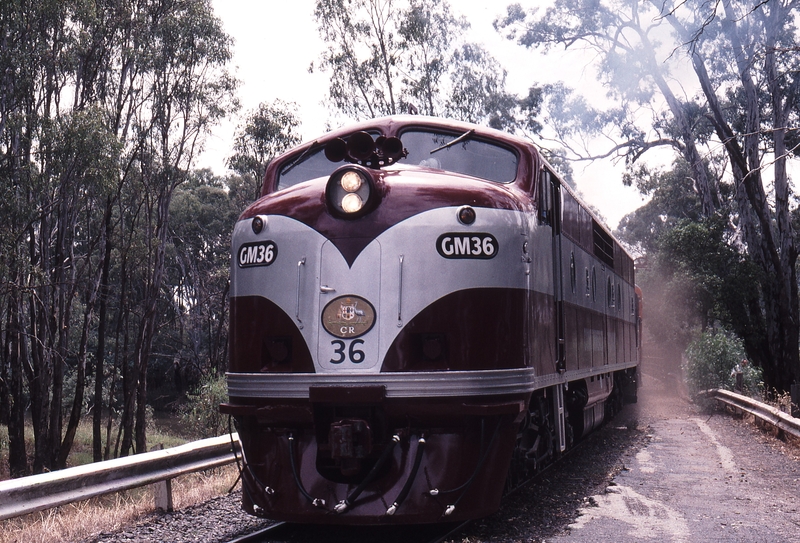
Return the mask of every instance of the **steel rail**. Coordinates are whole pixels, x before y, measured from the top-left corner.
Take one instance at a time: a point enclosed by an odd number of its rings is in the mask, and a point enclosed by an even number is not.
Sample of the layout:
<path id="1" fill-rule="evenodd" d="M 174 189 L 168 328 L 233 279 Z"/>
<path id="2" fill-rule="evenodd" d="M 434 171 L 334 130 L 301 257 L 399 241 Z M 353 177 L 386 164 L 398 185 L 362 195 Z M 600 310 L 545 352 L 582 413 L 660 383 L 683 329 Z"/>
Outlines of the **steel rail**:
<path id="1" fill-rule="evenodd" d="M 260 543 L 265 541 L 265 537 L 273 536 L 273 532 L 282 532 L 289 526 L 284 522 L 276 522 L 276 523 L 259 529 L 251 533 L 245 534 L 227 542 L 228 543 Z"/>
<path id="2" fill-rule="evenodd" d="M 387 543 L 393 543 L 399 541 L 423 541 L 427 543 L 442 543 L 452 539 L 472 524 L 474 520 L 427 525 L 402 525 L 394 526 L 391 532 L 387 532 L 388 526 L 334 526 L 340 530 L 331 535 L 330 528 L 323 525 L 303 524 L 280 522 L 258 529 L 252 532 L 227 541 L 226 543 L 264 543 L 294 541 L 330 541 L 338 543 L 344 541 L 383 541 Z M 377 530 L 372 532 L 367 530 Z"/>
<path id="3" fill-rule="evenodd" d="M 234 434 L 192 442 L 177 447 L 69 468 L 62 470 L 0 482 L 0 520 L 6 519 L 98 496 L 156 483 L 167 482 L 176 477 L 233 463 L 235 459 L 232 443 L 238 443 L 238 435 Z"/>
<path id="4" fill-rule="evenodd" d="M 751 398 L 730 391 L 719 389 L 713 389 L 705 392 L 705 395 L 712 398 L 716 401 L 750 414 L 759 419 L 772 425 L 780 430 L 800 439 L 800 419 L 794 417 L 774 407 L 755 400 Z"/>

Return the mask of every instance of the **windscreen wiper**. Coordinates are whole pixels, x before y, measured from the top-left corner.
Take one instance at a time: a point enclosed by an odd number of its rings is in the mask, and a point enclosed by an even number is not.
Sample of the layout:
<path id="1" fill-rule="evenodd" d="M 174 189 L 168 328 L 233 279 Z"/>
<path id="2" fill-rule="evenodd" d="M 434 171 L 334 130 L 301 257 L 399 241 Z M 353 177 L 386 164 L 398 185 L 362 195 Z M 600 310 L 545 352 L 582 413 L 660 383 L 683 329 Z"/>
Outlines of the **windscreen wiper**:
<path id="1" fill-rule="evenodd" d="M 474 129 L 471 129 L 454 139 L 430 151 L 430 154 L 433 154 L 439 151 L 450 147 L 458 143 L 467 139 L 473 135 L 475 131 Z"/>
<path id="2" fill-rule="evenodd" d="M 280 172 L 280 175 L 285 175 L 304 160 L 311 152 L 317 144 L 316 140 L 310 144 L 310 145 L 300 156 L 293 161 Z"/>

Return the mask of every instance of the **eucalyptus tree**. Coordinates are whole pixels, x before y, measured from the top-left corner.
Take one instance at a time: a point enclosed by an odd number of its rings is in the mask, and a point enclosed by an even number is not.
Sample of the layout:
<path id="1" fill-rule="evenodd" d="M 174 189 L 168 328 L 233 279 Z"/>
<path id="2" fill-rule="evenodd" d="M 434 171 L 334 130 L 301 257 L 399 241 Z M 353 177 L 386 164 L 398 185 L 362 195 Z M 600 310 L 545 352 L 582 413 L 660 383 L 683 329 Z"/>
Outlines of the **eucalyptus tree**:
<path id="1" fill-rule="evenodd" d="M 680 98 L 681 88 L 675 88 L 673 72 L 677 65 L 669 47 L 660 46 L 666 26 L 648 2 L 636 0 L 558 0 L 544 12 L 525 11 L 517 4 L 508 7 L 506 16 L 495 21 L 495 26 L 510 38 L 529 48 L 541 48 L 548 51 L 557 46 L 585 50 L 595 58 L 597 78 L 617 106 L 602 111 L 592 108 L 583 96 L 574 94 L 562 85 L 549 86 L 550 118 L 561 130 L 562 142 L 568 145 L 567 139 L 579 132 L 600 132 L 610 136 L 618 143 L 601 155 L 588 156 L 585 152 L 578 158 L 598 158 L 620 153 L 630 161 L 634 161 L 648 150 L 659 147 L 671 147 L 681 154 L 692 169 L 696 187 L 706 214 L 712 214 L 719 205 L 715 180 L 708 177 L 699 145 L 707 140 L 706 127 L 697 113 Z M 644 127 L 639 119 L 648 111 L 651 119 Z"/>
<path id="2" fill-rule="evenodd" d="M 538 108 L 538 103 L 520 104 L 520 100 L 505 90 L 506 72 L 482 46 L 465 41 L 463 37 L 469 25 L 465 18 L 454 16 L 446 0 L 316 0 L 315 16 L 320 34 L 327 46 L 312 68 L 330 73 L 328 100 L 333 109 L 345 116 L 357 120 L 401 113 L 419 113 L 435 116 L 447 116 L 466 121 L 486 123 L 498 128 L 529 128 L 521 108 Z"/>
<path id="3" fill-rule="evenodd" d="M 230 42 L 207 1 L 165 0 L 86 2 L 82 0 L 33 2 L 22 0 L 0 3 L 0 189 L 6 226 L 0 235 L 2 374 L 9 382 L 2 401 L 8 414 L 12 474 L 26 472 L 24 407 L 29 401 L 35 442 L 33 470 L 40 471 L 64 467 L 86 399 L 84 387 L 95 356 L 95 458 L 100 457 L 100 429 L 107 326 L 114 325 L 114 355 L 127 377 L 125 452 L 132 448 L 134 421 L 137 452 L 146 450 L 145 413 L 147 368 L 158 323 L 157 303 L 164 298 L 164 253 L 168 237 L 169 205 L 175 189 L 184 181 L 207 131 L 231 106 L 235 82 L 224 69 L 230 58 Z M 75 388 L 65 382 L 67 373 L 74 374 Z"/>
<path id="4" fill-rule="evenodd" d="M 140 179 L 145 189 L 143 228 L 146 237 L 145 252 L 147 275 L 140 301 L 141 310 L 134 343 L 132 378 L 136 385 L 135 437 L 137 453 L 146 451 L 147 370 L 158 322 L 157 306 L 161 299 L 165 273 L 165 253 L 168 239 L 170 202 L 177 187 L 185 181 L 205 136 L 217 120 L 224 116 L 233 104 L 230 98 L 237 83 L 224 70 L 231 57 L 231 41 L 208 1 L 156 0 L 154 6 L 142 6 L 141 16 L 148 33 L 146 42 L 141 43 L 140 69 L 147 75 L 141 79 L 139 91 L 147 100 L 137 107 L 134 119 L 136 146 L 134 154 Z M 127 429 L 123 439 L 122 452 L 128 452 Z"/>
<path id="5" fill-rule="evenodd" d="M 638 254 L 645 255 L 653 255 L 658 251 L 660 238 L 683 221 L 697 222 L 703 219 L 702 205 L 695 189 L 690 166 L 680 157 L 673 162 L 672 167 L 663 171 L 643 164 L 633 167 L 623 175 L 623 184 L 636 187 L 642 196 L 647 198 L 647 202 L 636 210 L 623 217 L 614 233 Z"/>
<path id="6" fill-rule="evenodd" d="M 691 180 L 705 218 L 731 213 L 729 223 L 737 233 L 726 238 L 733 248 L 744 247 L 747 257 L 760 268 L 758 307 L 766 327 L 766 346 L 745 340 L 749 356 L 764 369 L 766 385 L 783 390 L 800 377 L 798 342 L 800 327 L 796 270 L 796 238 L 790 219 L 792 192 L 788 182 L 787 162 L 795 158 L 798 118 L 797 2 L 793 0 L 703 2 L 699 0 L 678 3 L 636 0 L 557 0 L 548 10 L 526 12 L 518 5 L 510 6 L 506 16 L 495 24 L 524 47 L 584 47 L 595 53 L 598 77 L 617 106 L 601 113 L 585 108 L 618 142 L 611 152 L 619 152 L 632 163 L 653 147 L 668 145 L 681 155 L 691 168 Z M 709 163 L 724 164 L 724 170 L 710 176 Z M 690 67 L 681 82 L 671 69 Z M 767 170 L 774 186 L 774 199 L 768 197 Z M 636 120 L 648 109 L 652 114 L 648 124 Z M 697 89 L 692 98 L 686 86 Z"/>
<path id="7" fill-rule="evenodd" d="M 283 152 L 301 143 L 301 139 L 298 130 L 301 123 L 297 115 L 297 104 L 276 100 L 271 103 L 260 103 L 257 109 L 248 113 L 243 124 L 238 127 L 234 137 L 233 154 L 227 160 L 228 167 L 243 177 L 252 188 L 249 197 L 253 199 L 260 197 L 261 186 L 267 165 L 271 159 Z"/>
<path id="8" fill-rule="evenodd" d="M 183 394 L 190 386 L 199 382 L 201 376 L 212 374 L 221 375 L 227 368 L 227 318 L 230 252 L 230 235 L 237 218 L 242 209 L 222 178 L 215 176 L 208 169 L 191 172 L 188 181 L 177 188 L 170 207 L 171 222 L 167 256 L 168 261 L 165 282 L 170 294 L 165 298 L 169 303 L 164 312 L 165 319 L 177 322 L 167 337 L 160 338 L 161 343 L 170 342 L 181 347 L 174 355 L 173 369 L 176 373 L 176 388 Z"/>
<path id="9" fill-rule="evenodd" d="M 63 439 L 64 379 L 67 360 L 77 360 L 77 373 L 86 372 L 88 333 L 96 297 L 98 272 L 94 257 L 105 241 L 95 227 L 113 183 L 120 146 L 103 124 L 101 111 L 92 106 L 73 107 L 79 93 L 72 72 L 80 46 L 80 33 L 72 23 L 83 15 L 77 4 L 72 2 L 2 3 L 3 39 L 0 94 L 0 156 L 5 204 L 9 209 L 2 251 L 8 264 L 3 270 L 4 353 L 11 380 L 10 460 L 12 473 L 27 472 L 23 424 L 24 406 L 29 400 L 35 441 L 34 470 L 52 469 L 63 464 L 64 451 L 69 449 L 83 398 L 82 385 L 75 388 L 68 427 Z M 76 306 L 82 311 L 78 334 L 72 333 Z M 28 399 L 22 380 L 27 382 Z M 70 105 L 68 96 L 77 97 Z"/>
<path id="10" fill-rule="evenodd" d="M 800 382 L 800 355 L 797 350 L 800 337 L 800 313 L 797 277 L 797 237 L 791 221 L 792 190 L 789 180 L 787 163 L 797 158 L 795 152 L 800 145 L 800 60 L 796 53 L 800 48 L 797 23 L 799 1 L 791 0 L 740 3 L 725 0 L 712 5 L 696 5 L 693 10 L 678 11 L 670 3 L 658 5 L 661 14 L 672 26 L 677 37 L 684 42 L 709 112 L 708 116 L 729 160 L 740 229 L 750 257 L 763 271 L 762 298 L 768 350 L 748 349 L 750 356 L 762 354 L 763 358 L 755 358 L 762 365 L 766 385 L 787 391 L 793 382 Z M 774 201 L 769 197 L 767 183 L 774 192 Z"/>

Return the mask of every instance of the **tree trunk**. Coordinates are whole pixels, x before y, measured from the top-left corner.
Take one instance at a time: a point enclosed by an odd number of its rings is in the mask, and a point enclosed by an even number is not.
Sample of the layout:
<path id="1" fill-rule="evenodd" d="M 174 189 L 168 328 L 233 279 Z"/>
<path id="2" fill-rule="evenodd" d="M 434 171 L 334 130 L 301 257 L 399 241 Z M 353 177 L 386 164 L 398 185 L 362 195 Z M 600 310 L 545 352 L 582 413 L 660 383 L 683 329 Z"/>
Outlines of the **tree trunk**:
<path id="1" fill-rule="evenodd" d="M 9 364 L 11 357 L 11 322 L 10 306 L 4 315 L 6 318 L 4 327 L 0 327 L 0 343 L 2 347 L 2 351 L 0 351 L 0 425 L 8 425 L 9 423 L 11 400 L 9 386 L 11 381 Z M 12 301 L 9 299 L 9 307 Z"/>
<path id="2" fill-rule="evenodd" d="M 645 61 L 649 66 L 649 71 L 651 76 L 665 99 L 678 127 L 683 146 L 683 155 L 690 166 L 694 177 L 694 185 L 702 206 L 703 216 L 712 217 L 718 208 L 719 200 L 715 184 L 710 180 L 702 157 L 695 144 L 695 135 L 685 112 L 684 105 L 680 103 L 662 74 L 662 69 L 656 58 L 655 50 L 645 31 L 640 31 L 639 36 L 642 44 L 647 54 Z"/>
<path id="3" fill-rule="evenodd" d="M 25 335 L 20 321 L 21 303 L 17 293 L 13 291 L 9 305 L 9 326 L 8 330 L 9 342 L 9 361 L 10 375 L 9 394 L 11 403 L 8 423 L 9 445 L 9 468 L 11 477 L 18 477 L 28 475 L 29 471 L 25 441 L 25 399 L 23 385 L 23 365 L 27 359 L 27 351 Z"/>
<path id="4" fill-rule="evenodd" d="M 800 354 L 797 349 L 800 335 L 800 320 L 798 316 L 798 292 L 795 266 L 797 258 L 794 236 L 789 219 L 788 184 L 785 169 L 784 122 L 783 91 L 777 82 L 774 60 L 774 33 L 782 22 L 779 6 L 771 5 L 775 20 L 766 24 L 767 31 L 765 65 L 769 92 L 774 111 L 774 123 L 772 135 L 776 153 L 775 180 L 776 203 L 773 215 L 764 192 L 761 174 L 761 153 L 760 144 L 761 121 L 758 91 L 751 72 L 754 60 L 745 44 L 750 42 L 750 37 L 740 35 L 739 19 L 730 1 L 725 0 L 723 4 L 726 18 L 725 22 L 734 50 L 745 99 L 746 115 L 743 147 L 748 169 L 742 181 L 750 204 L 759 220 L 762 242 L 762 247 L 747 247 L 751 252 L 756 251 L 765 256 L 765 300 L 768 336 L 774 356 L 769 367 L 764 368 L 765 386 L 785 392 L 798 376 L 800 368 Z"/>
<path id="5" fill-rule="evenodd" d="M 51 327 L 46 315 L 49 308 L 47 304 L 51 298 L 51 289 L 46 285 L 37 288 L 32 285 L 35 294 L 28 296 L 29 326 L 31 330 L 28 334 L 31 339 L 31 347 L 30 351 L 32 366 L 29 378 L 29 387 L 31 398 L 31 413 L 34 437 L 34 473 L 40 473 L 49 468 L 52 455 L 49 426 L 50 400 L 51 385 L 53 381 Z M 38 245 L 41 249 L 36 253 L 37 239 L 31 227 L 31 243 L 30 262 L 50 263 L 49 244 L 42 242 L 40 235 Z M 47 232 L 49 224 L 46 217 L 43 217 L 41 223 L 41 232 Z"/>
<path id="6" fill-rule="evenodd" d="M 57 460 L 57 470 L 66 468 L 67 459 L 72 447 L 74 439 L 83 411 L 83 403 L 86 381 L 86 361 L 90 328 L 102 274 L 102 269 L 93 283 L 87 295 L 89 299 L 85 301 L 84 317 L 78 354 L 75 391 L 70 416 L 64 437 L 60 444 L 59 453 Z"/>
<path id="7" fill-rule="evenodd" d="M 157 211 L 156 234 L 157 243 L 150 284 L 147 290 L 147 297 L 145 301 L 145 310 L 136 347 L 136 357 L 138 386 L 137 391 L 136 434 L 136 447 L 138 452 L 147 452 L 146 423 L 147 389 L 147 377 L 148 363 L 157 322 L 157 306 L 164 275 L 166 244 L 169 225 L 169 208 L 177 182 L 167 178 L 166 184 L 160 192 L 157 202 Z M 161 174 L 167 176 L 166 171 Z"/>
<path id="8" fill-rule="evenodd" d="M 122 372 L 123 402 L 123 410 L 120 423 L 120 430 L 122 433 L 122 439 L 119 451 L 119 456 L 122 457 L 126 456 L 132 452 L 134 424 L 136 381 L 136 364 L 131 364 L 128 359 L 127 348 L 128 350 L 128 332 L 126 326 L 121 366 Z"/>
<path id="9" fill-rule="evenodd" d="M 108 197 L 104 218 L 104 225 L 105 233 L 102 254 L 102 270 L 99 291 L 100 304 L 98 314 L 97 346 L 95 360 L 95 380 L 93 422 L 93 458 L 96 463 L 103 459 L 102 448 L 103 385 L 104 379 L 105 344 L 106 324 L 109 289 L 109 279 L 113 229 L 111 220 L 113 207 L 111 198 Z M 109 393 L 109 409 L 110 411 L 113 394 L 113 389 Z"/>

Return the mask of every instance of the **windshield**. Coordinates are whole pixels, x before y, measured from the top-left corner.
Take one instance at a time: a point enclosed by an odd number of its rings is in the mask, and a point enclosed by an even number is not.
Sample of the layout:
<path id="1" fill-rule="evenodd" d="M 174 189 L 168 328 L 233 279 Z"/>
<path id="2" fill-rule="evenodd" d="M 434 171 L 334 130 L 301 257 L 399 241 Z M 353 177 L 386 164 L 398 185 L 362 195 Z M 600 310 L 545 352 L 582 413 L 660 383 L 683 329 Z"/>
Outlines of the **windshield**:
<path id="1" fill-rule="evenodd" d="M 403 146 L 408 152 L 408 156 L 400 161 L 401 163 L 443 170 L 501 183 L 512 183 L 517 175 L 518 158 L 514 151 L 502 146 L 473 138 L 473 131 L 457 134 L 414 129 L 403 132 L 400 136 Z M 326 158 L 323 146 L 312 146 L 304 153 L 284 166 L 279 173 L 277 190 L 281 190 L 307 180 L 331 175 L 343 162 L 333 163 Z"/>
<path id="2" fill-rule="evenodd" d="M 277 190 L 281 190 L 307 180 L 331 175 L 336 168 L 343 164 L 343 161 L 336 163 L 330 161 L 326 158 L 323 147 L 313 148 L 289 163 L 281 169 L 279 176 Z"/>
<path id="3" fill-rule="evenodd" d="M 399 135 L 404 147 L 408 152 L 408 156 L 402 161 L 406 164 L 412 164 L 459 173 L 495 182 L 506 183 L 513 182 L 516 177 L 518 161 L 517 155 L 511 150 L 505 147 L 472 138 L 472 130 L 459 134 L 417 130 L 409 130 Z"/>

